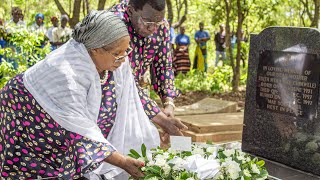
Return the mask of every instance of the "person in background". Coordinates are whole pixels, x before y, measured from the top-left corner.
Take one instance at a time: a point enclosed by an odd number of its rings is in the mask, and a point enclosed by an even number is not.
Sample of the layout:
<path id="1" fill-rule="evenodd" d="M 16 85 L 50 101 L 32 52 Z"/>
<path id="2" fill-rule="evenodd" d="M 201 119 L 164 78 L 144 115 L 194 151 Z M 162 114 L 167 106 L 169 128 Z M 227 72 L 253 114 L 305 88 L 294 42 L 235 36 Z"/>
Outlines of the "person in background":
<path id="1" fill-rule="evenodd" d="M 62 15 L 60 19 L 61 23 L 62 24 L 58 27 L 53 29 L 52 36 L 53 34 L 53 45 L 54 45 L 58 48 L 70 39 L 72 32 L 72 28 L 71 30 L 68 26 L 67 28 L 67 24 L 69 20 L 69 19 L 67 15 Z"/>
<path id="2" fill-rule="evenodd" d="M 232 31 L 231 34 L 230 39 L 231 37 L 231 48 L 234 49 L 236 47 L 237 39 L 236 35 L 234 31 Z"/>
<path id="3" fill-rule="evenodd" d="M 39 14 L 36 14 L 35 18 L 35 22 L 30 26 L 30 30 L 37 33 L 37 34 L 41 34 L 45 35 L 47 31 L 47 30 L 44 25 L 44 15 L 41 13 L 37 13 Z"/>
<path id="4" fill-rule="evenodd" d="M 4 39 L 6 37 L 4 37 L 6 34 L 4 26 L 4 20 L 0 18 L 0 49 L 5 48 L 6 42 Z M 3 56 L 1 53 L 0 56 L 0 64 L 2 61 Z M 1 79 L 1 74 L 0 77 Z"/>
<path id="5" fill-rule="evenodd" d="M 224 23 L 219 26 L 220 30 L 215 35 L 214 42 L 215 40 L 216 50 L 216 54 L 215 67 L 217 67 L 219 61 L 221 55 L 221 57 L 223 61 L 226 60 L 226 50 L 225 52 L 226 46 L 226 35 Z"/>
<path id="6" fill-rule="evenodd" d="M 23 17 L 22 10 L 18 7 L 13 7 L 11 12 L 12 18 L 8 21 L 5 24 L 5 30 L 8 38 L 10 35 L 11 34 L 26 28 L 26 25 L 24 21 L 23 22 Z M 6 39 L 7 43 L 6 47 L 11 48 L 13 53 L 20 52 L 20 47 L 17 47 L 12 41 L 11 43 L 9 38 Z M 6 58 L 6 61 L 12 64 L 14 68 L 14 69 L 18 69 L 18 63 L 20 59 L 18 58 Z"/>
<path id="7" fill-rule="evenodd" d="M 176 44 L 174 60 L 173 62 L 175 70 L 175 75 L 179 74 L 180 73 L 186 74 L 190 69 L 190 65 L 189 50 L 188 48 L 190 44 L 190 40 L 189 36 L 185 35 L 185 28 L 186 27 L 182 26 L 180 28 L 180 34 L 176 36 L 175 43 Z"/>
<path id="8" fill-rule="evenodd" d="M 199 31 L 196 32 L 194 38 L 197 44 L 195 55 L 194 63 L 193 64 L 193 69 L 197 69 L 201 71 L 207 72 L 208 67 L 207 62 L 207 41 L 210 40 L 210 35 L 207 30 L 206 32 L 204 29 L 204 24 L 205 23 L 201 22 L 199 24 Z"/>
<path id="9" fill-rule="evenodd" d="M 176 47 L 174 47 L 176 35 L 175 34 L 174 27 L 172 25 L 172 20 L 170 19 L 168 19 L 168 21 L 170 28 L 170 49 L 174 49 Z"/>
<path id="10" fill-rule="evenodd" d="M 23 15 L 22 10 L 18 7 L 13 7 L 11 11 L 12 18 L 10 20 L 5 23 L 5 28 L 8 33 L 12 32 L 15 29 L 26 28 L 26 25 L 24 21 L 23 20 Z"/>
<path id="11" fill-rule="evenodd" d="M 48 38 L 51 45 L 51 51 L 55 50 L 57 48 L 56 45 L 53 44 L 53 29 L 58 27 L 59 23 L 58 18 L 55 16 L 54 16 L 50 18 L 52 25 L 48 30 L 46 35 Z"/>

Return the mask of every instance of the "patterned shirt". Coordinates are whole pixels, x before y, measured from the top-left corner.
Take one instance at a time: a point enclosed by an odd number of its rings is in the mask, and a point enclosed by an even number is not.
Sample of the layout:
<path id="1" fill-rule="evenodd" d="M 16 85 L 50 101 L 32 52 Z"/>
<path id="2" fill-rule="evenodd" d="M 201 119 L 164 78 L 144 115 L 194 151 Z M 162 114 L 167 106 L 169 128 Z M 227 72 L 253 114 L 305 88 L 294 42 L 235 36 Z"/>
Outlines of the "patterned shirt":
<path id="1" fill-rule="evenodd" d="M 68 27 L 63 28 L 60 26 L 55 28 L 54 28 L 52 32 L 52 38 L 54 39 L 52 39 L 54 43 L 57 42 L 64 42 L 62 43 L 66 42 L 71 38 L 72 34 L 72 29 L 71 29 Z"/>
<path id="2" fill-rule="evenodd" d="M 132 53 L 129 56 L 134 75 L 135 75 L 136 81 L 140 80 L 146 72 L 146 71 L 150 66 L 153 87 L 162 100 L 167 97 L 176 98 L 179 94 L 179 93 L 174 86 L 174 75 L 172 67 L 172 58 L 170 49 L 169 24 L 161 25 L 155 33 L 148 37 L 143 37 L 138 34 L 135 31 L 127 13 L 127 3 L 120 3 L 122 4 L 115 5 L 112 9 L 116 15 L 120 16 L 126 25 L 131 39 L 131 45 L 133 49 Z"/>

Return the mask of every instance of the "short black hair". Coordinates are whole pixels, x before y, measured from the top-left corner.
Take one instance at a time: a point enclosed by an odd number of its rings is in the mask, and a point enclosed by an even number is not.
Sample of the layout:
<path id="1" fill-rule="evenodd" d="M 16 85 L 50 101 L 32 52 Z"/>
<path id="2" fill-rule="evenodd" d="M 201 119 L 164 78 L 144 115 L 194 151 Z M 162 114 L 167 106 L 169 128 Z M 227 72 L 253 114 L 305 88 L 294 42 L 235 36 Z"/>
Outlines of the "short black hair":
<path id="1" fill-rule="evenodd" d="M 18 7 L 12 7 L 11 14 L 17 13 L 20 12 L 22 13 L 22 10 Z"/>
<path id="2" fill-rule="evenodd" d="M 129 1 L 129 5 L 130 5 L 136 10 L 142 10 L 145 5 L 145 4 L 149 4 L 152 8 L 158 11 L 161 11 L 165 9 L 166 1 L 164 0 L 131 0 Z"/>

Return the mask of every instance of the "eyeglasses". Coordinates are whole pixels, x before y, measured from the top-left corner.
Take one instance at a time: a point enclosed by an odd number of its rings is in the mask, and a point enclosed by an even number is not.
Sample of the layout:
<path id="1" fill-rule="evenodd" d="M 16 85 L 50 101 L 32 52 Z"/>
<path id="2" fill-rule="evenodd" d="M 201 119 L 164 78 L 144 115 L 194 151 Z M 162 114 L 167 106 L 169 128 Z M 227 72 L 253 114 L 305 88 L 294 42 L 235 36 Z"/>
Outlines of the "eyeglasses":
<path id="1" fill-rule="evenodd" d="M 143 16 L 139 16 L 139 19 L 144 26 L 149 27 L 154 27 L 158 28 L 159 26 L 164 25 L 165 21 L 163 20 L 159 22 L 145 22 L 142 17 Z"/>
<path id="2" fill-rule="evenodd" d="M 127 47 L 129 48 L 125 51 L 125 55 L 121 56 L 116 56 L 111 53 L 103 47 L 102 47 L 104 50 L 115 58 L 115 62 L 114 60 L 115 63 L 119 62 L 123 59 L 129 56 L 129 54 L 134 50 L 130 47 Z"/>

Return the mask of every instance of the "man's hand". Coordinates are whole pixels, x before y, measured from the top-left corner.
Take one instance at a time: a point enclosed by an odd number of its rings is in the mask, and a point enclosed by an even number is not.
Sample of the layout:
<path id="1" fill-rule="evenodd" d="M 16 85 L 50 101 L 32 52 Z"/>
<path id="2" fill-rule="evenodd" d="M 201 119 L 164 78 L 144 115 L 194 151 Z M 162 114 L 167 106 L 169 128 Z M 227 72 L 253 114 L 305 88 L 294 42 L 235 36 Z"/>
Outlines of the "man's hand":
<path id="1" fill-rule="evenodd" d="M 182 132 L 180 131 L 185 130 L 189 129 L 180 121 L 180 119 L 172 117 L 169 117 L 162 112 L 161 112 L 155 116 L 152 120 L 163 129 L 163 131 L 171 135 L 183 136 Z"/>
<path id="2" fill-rule="evenodd" d="M 163 111 L 163 113 L 169 117 L 175 118 L 174 117 L 174 107 L 171 105 L 167 105 Z"/>

